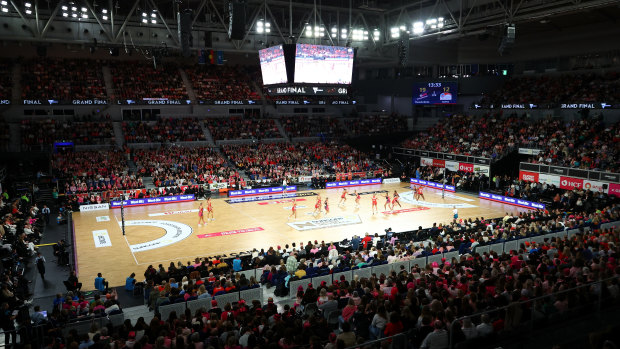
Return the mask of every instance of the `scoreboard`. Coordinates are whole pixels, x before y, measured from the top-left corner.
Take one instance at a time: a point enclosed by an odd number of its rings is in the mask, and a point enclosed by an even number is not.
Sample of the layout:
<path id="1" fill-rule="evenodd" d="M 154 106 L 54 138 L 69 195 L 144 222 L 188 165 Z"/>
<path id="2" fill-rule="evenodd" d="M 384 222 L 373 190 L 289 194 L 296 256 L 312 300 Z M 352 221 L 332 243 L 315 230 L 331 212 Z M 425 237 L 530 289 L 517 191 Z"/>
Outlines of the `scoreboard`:
<path id="1" fill-rule="evenodd" d="M 446 81 L 437 81 L 435 82 L 424 82 L 414 83 L 412 99 L 414 105 L 426 105 L 449 104 L 457 104 L 458 83 L 453 81 L 452 82 Z"/>

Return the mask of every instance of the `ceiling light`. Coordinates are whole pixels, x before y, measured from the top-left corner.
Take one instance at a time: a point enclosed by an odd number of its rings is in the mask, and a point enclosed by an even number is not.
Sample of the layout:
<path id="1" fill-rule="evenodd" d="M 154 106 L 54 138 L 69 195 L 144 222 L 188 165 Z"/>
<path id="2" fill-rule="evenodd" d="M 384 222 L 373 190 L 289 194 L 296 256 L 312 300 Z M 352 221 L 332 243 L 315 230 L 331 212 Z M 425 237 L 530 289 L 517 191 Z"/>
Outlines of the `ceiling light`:
<path id="1" fill-rule="evenodd" d="M 63 5 L 62 8 L 63 11 L 67 11 L 68 9 L 68 7 Z M 3 6 L 6 2 L 7 1 L 2 1 Z"/>
<path id="2" fill-rule="evenodd" d="M 32 14 L 32 11 L 28 9 L 24 12 L 29 15 Z"/>
<path id="3" fill-rule="evenodd" d="M 88 19 L 88 15 L 86 14 L 82 14 L 82 18 L 84 19 Z"/>
<path id="4" fill-rule="evenodd" d="M 104 20 L 108 20 L 108 16 L 107 15 L 103 15 L 102 18 Z"/>
<path id="5" fill-rule="evenodd" d="M 30 8 L 32 6 L 31 3 L 27 2 L 23 5 L 27 8 Z"/>
<path id="6" fill-rule="evenodd" d="M 156 16 L 156 13 L 151 13 L 151 17 L 154 18 L 156 18 L 157 14 Z"/>
<path id="7" fill-rule="evenodd" d="M 77 14 L 76 13 L 72 13 L 71 17 L 72 16 L 74 18 L 78 17 L 77 16 Z"/>
<path id="8" fill-rule="evenodd" d="M 3 13 L 8 13 L 8 8 L 3 7 L 2 10 Z"/>
<path id="9" fill-rule="evenodd" d="M 152 19 L 151 22 L 152 24 L 156 24 L 158 22 L 154 19 Z"/>
<path id="10" fill-rule="evenodd" d="M 148 22 L 148 20 L 144 18 L 143 20 L 142 18 L 142 23 L 147 24 Z"/>
<path id="11" fill-rule="evenodd" d="M 107 9 L 102 9 L 102 13 L 105 14 L 109 13 L 108 12 Z"/>
<path id="12" fill-rule="evenodd" d="M 413 34 L 416 35 L 421 35 L 424 31 L 424 23 L 420 21 L 418 21 L 413 23 Z"/>
<path id="13" fill-rule="evenodd" d="M 72 12 L 73 11 L 77 11 L 77 7 L 71 7 Z"/>
<path id="14" fill-rule="evenodd" d="M 143 12 L 142 15 L 142 17 L 147 17 L 147 13 L 145 12 Z"/>
<path id="15" fill-rule="evenodd" d="M 87 8 L 86 7 L 82 7 L 81 10 L 83 12 L 87 12 Z"/>

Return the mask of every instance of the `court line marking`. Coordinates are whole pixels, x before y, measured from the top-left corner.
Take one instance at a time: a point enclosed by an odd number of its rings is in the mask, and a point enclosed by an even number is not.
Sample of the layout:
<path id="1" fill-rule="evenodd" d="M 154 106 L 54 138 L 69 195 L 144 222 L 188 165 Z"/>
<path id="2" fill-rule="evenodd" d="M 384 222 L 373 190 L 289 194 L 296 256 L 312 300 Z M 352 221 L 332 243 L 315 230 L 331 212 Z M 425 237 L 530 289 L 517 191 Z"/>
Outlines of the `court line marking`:
<path id="1" fill-rule="evenodd" d="M 135 261 L 136 265 L 141 265 L 138 261 L 134 253 L 131 248 L 126 236 L 127 235 L 122 234 L 121 221 L 120 223 L 116 215 L 113 216 L 118 224 L 118 226 L 120 231 L 127 244 L 129 250 Z"/>

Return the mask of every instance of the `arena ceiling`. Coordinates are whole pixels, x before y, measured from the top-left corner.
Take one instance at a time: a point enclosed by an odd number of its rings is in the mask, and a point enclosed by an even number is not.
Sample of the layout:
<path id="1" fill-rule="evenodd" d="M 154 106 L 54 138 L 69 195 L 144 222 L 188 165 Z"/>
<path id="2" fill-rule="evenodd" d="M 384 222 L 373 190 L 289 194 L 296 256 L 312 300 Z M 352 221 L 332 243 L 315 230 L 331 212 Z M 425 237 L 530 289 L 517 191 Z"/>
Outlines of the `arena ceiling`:
<path id="1" fill-rule="evenodd" d="M 364 55 L 379 58 L 394 50 L 398 42 L 419 40 L 448 41 L 473 36 L 500 36 L 507 24 L 516 24 L 518 34 L 551 32 L 594 22 L 607 22 L 615 26 L 620 14 L 619 0 L 342 0 L 246 0 L 245 40 L 229 40 L 227 36 L 229 19 L 229 0 L 0 0 L 0 41 L 28 41 L 38 43 L 74 43 L 116 46 L 158 47 L 162 45 L 171 48 L 179 47 L 176 25 L 176 13 L 185 9 L 193 9 L 194 49 L 206 47 L 225 51 L 254 52 L 258 49 L 283 42 L 299 42 L 332 45 L 347 45 L 364 49 Z"/>

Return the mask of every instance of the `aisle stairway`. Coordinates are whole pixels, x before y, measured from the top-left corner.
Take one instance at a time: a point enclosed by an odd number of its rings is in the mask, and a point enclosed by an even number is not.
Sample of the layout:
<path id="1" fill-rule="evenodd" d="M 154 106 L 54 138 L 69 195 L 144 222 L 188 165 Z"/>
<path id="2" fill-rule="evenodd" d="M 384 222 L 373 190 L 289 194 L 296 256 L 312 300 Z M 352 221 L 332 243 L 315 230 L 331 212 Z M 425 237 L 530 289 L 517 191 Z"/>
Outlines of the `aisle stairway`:
<path id="1" fill-rule="evenodd" d="M 122 150 L 124 142 L 124 137 L 122 127 L 122 123 L 120 122 L 113 122 L 113 129 L 115 137 L 115 141 L 118 148 Z"/>
<path id="2" fill-rule="evenodd" d="M 181 77 L 183 81 L 190 100 L 194 101 L 194 104 L 197 100 L 196 95 L 191 82 L 188 77 L 185 71 L 181 68 L 179 68 L 179 72 Z"/>
<path id="3" fill-rule="evenodd" d="M 110 100 L 114 100 L 117 98 L 116 93 L 114 86 L 112 74 L 110 69 L 108 66 L 104 66 L 103 65 L 102 70 L 106 92 Z"/>
<path id="4" fill-rule="evenodd" d="M 12 77 L 13 86 L 12 91 L 12 99 L 11 103 L 16 105 L 21 104 L 20 101 L 22 92 L 21 79 L 21 66 L 18 62 L 13 66 Z"/>
<path id="5" fill-rule="evenodd" d="M 215 142 L 211 133 L 209 129 L 206 125 L 206 122 L 201 122 L 200 124 L 204 135 L 206 139 L 206 140 L 211 146 L 215 146 Z"/>
<path id="6" fill-rule="evenodd" d="M 283 138 L 287 140 L 285 141 L 291 141 L 291 140 L 287 134 L 282 124 L 279 119 L 274 119 L 274 123 L 275 123 L 282 137 Z"/>

